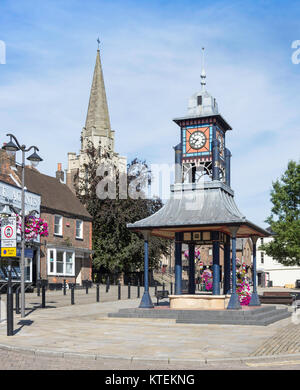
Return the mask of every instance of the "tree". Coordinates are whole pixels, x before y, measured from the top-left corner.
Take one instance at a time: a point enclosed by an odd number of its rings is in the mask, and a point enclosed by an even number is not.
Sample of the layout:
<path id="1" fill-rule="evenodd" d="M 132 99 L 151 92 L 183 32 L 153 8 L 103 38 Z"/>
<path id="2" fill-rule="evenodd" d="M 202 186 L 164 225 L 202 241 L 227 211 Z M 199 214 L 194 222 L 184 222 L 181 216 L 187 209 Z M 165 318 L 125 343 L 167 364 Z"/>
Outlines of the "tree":
<path id="1" fill-rule="evenodd" d="M 270 226 L 271 230 L 274 234 L 274 239 L 269 243 L 260 246 L 260 249 L 265 251 L 267 255 L 269 255 L 282 264 L 288 266 L 300 265 L 300 183 L 300 164 L 293 161 L 289 161 L 287 169 L 280 179 L 273 182 L 273 188 L 271 192 L 271 201 L 273 204 L 271 211 L 271 215 L 266 221 Z"/>
<path id="2" fill-rule="evenodd" d="M 123 199 L 119 187 L 119 183 L 125 183 L 126 196 L 134 181 L 139 177 L 143 183 L 151 183 L 151 174 L 146 163 L 135 159 L 127 167 L 130 174 L 122 176 L 113 160 L 113 152 L 100 147 L 96 149 L 90 141 L 87 147 L 87 160 L 82 169 L 74 178 L 74 182 L 77 196 L 86 207 L 93 218 L 93 267 L 96 271 L 109 272 L 130 272 L 143 269 L 144 249 L 144 241 L 142 235 L 129 230 L 126 225 L 147 217 L 157 211 L 162 207 L 161 199 L 144 199 L 142 186 L 137 184 L 136 193 L 141 195 L 138 199 L 133 199 L 127 196 Z M 166 241 L 156 237 L 152 237 L 149 243 L 149 265 L 151 269 L 156 267 L 162 254 L 168 254 L 168 246 Z M 97 193 L 97 185 L 105 178 L 107 182 L 105 189 L 108 193 L 110 186 L 116 190 L 114 199 L 100 199 Z M 108 179 L 108 172 L 111 167 L 114 172 L 114 178 Z M 106 168 L 106 162 L 110 162 L 110 168 Z M 98 166 L 102 167 L 99 174 Z"/>

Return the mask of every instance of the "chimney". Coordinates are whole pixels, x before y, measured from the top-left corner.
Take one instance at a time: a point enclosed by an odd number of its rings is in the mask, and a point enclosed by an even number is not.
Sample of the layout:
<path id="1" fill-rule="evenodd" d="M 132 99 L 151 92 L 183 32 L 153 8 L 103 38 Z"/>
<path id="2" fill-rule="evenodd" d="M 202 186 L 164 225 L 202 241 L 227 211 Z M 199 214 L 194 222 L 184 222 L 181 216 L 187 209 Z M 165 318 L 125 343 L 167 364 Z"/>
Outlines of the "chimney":
<path id="1" fill-rule="evenodd" d="M 58 163 L 58 168 L 56 172 L 56 177 L 58 181 L 59 179 L 59 181 L 64 183 L 64 172 L 62 170 L 62 164 L 60 163 Z"/>
<path id="2" fill-rule="evenodd" d="M 15 167 L 16 163 L 15 157 L 15 153 L 9 153 L 4 150 L 1 147 L 0 150 L 0 173 L 7 175 L 8 175 L 12 172 L 10 168 Z"/>

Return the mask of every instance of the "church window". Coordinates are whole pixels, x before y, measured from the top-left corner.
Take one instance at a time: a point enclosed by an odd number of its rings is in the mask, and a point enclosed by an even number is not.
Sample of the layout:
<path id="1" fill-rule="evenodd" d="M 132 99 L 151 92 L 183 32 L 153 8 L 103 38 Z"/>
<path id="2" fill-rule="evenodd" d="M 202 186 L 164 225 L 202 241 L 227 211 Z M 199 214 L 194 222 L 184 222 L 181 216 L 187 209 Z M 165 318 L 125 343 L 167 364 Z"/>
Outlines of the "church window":
<path id="1" fill-rule="evenodd" d="M 202 105 L 202 96 L 198 96 L 197 99 L 197 105 Z"/>

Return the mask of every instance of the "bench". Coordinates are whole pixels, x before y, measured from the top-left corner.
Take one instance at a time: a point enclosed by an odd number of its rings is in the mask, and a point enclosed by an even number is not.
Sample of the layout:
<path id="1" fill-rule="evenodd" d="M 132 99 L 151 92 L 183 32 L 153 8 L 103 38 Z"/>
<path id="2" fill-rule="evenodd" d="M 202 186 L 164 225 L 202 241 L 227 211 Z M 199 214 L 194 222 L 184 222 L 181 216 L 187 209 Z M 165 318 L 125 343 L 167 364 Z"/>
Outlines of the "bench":
<path id="1" fill-rule="evenodd" d="M 155 296 L 157 299 L 157 305 L 159 305 L 159 300 L 161 299 L 168 298 L 169 294 L 169 291 L 167 290 L 160 290 L 162 291 L 157 291 L 155 295 Z"/>
<path id="2" fill-rule="evenodd" d="M 275 291 L 269 292 L 271 291 L 265 291 L 262 296 L 259 296 L 260 301 L 261 303 L 270 304 L 283 304 L 292 305 L 294 301 L 294 297 L 292 296 L 290 292 Z"/>

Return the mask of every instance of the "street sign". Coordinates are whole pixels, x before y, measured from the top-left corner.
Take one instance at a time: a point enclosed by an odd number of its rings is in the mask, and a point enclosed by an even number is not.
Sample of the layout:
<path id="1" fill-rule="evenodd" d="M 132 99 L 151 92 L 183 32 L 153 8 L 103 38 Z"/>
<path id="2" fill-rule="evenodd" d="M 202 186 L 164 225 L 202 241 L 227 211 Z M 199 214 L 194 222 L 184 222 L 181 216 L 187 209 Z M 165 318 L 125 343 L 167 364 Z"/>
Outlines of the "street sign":
<path id="1" fill-rule="evenodd" d="M 17 248 L 1 248 L 1 257 L 15 257 L 17 256 L 16 249 Z"/>
<path id="2" fill-rule="evenodd" d="M 1 257 L 15 257 L 17 256 L 16 249 L 16 240 L 17 236 L 16 227 L 16 217 L 8 217 L 6 218 L 2 218 L 1 223 Z"/>

